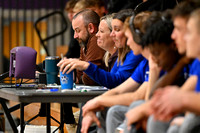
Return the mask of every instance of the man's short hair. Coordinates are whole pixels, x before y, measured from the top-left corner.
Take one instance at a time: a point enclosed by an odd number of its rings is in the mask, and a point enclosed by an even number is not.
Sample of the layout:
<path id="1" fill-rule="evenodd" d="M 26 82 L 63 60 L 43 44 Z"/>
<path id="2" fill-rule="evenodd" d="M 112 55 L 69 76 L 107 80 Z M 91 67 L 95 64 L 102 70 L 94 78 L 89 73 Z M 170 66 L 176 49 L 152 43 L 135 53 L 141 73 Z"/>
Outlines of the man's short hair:
<path id="1" fill-rule="evenodd" d="M 86 26 L 90 23 L 94 24 L 97 28 L 98 27 L 100 22 L 100 18 L 98 14 L 95 12 L 89 9 L 85 9 L 79 12 L 75 15 L 74 15 L 73 19 L 77 18 L 79 15 L 82 15 L 85 26 Z"/>
<path id="2" fill-rule="evenodd" d="M 86 1 L 86 5 L 87 7 L 85 8 L 93 6 L 101 7 L 105 7 L 105 4 L 103 0 L 84 0 L 82 1 Z"/>
<path id="3" fill-rule="evenodd" d="M 75 4 L 79 1 L 77 0 L 70 0 L 66 3 L 65 10 L 69 12 L 71 9 L 72 11 L 75 6 Z"/>
<path id="4" fill-rule="evenodd" d="M 197 9 L 193 12 L 192 13 L 190 16 L 190 20 L 192 17 L 195 21 L 195 27 L 197 27 L 197 30 L 200 35 L 200 9 Z"/>
<path id="5" fill-rule="evenodd" d="M 180 17 L 188 19 L 191 13 L 191 12 L 200 7 L 200 1 L 198 0 L 187 0 L 189 1 L 184 1 L 182 2 L 174 8 L 173 13 L 173 18 L 178 17 Z"/>
<path id="6" fill-rule="evenodd" d="M 96 8 L 105 7 L 105 4 L 103 0 L 79 0 L 74 7 L 74 10 L 73 8 L 74 12 L 78 12 L 85 9 L 94 7 L 94 8 L 98 7 Z"/>

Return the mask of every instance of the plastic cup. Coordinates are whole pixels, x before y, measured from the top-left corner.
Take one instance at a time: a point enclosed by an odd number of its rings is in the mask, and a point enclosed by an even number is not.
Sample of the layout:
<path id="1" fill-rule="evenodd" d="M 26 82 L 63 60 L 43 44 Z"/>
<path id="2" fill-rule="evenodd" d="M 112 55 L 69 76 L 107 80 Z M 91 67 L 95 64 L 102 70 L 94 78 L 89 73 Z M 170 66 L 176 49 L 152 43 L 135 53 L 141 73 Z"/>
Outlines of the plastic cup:
<path id="1" fill-rule="evenodd" d="M 60 79 L 61 89 L 73 89 L 73 71 L 72 71 L 68 74 L 64 73 L 64 75 L 61 71 L 60 74 Z"/>

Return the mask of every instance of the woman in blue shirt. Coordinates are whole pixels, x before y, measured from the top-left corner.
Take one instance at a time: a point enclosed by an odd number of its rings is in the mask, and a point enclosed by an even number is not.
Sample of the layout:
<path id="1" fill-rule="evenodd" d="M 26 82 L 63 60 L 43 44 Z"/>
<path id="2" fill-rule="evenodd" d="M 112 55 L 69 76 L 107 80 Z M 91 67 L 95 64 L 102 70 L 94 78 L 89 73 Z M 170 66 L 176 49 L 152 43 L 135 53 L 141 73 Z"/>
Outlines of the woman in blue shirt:
<path id="1" fill-rule="evenodd" d="M 63 73 L 67 72 L 68 73 L 74 69 L 82 70 L 95 81 L 100 85 L 104 86 L 108 88 L 113 88 L 117 86 L 123 82 L 128 78 L 129 78 L 137 66 L 143 58 L 141 55 L 135 56 L 128 46 L 126 45 L 126 41 L 127 39 L 124 34 L 123 28 L 123 24 L 126 18 L 127 17 L 132 15 L 133 11 L 129 9 L 125 9 L 127 10 L 123 10 L 118 13 L 114 15 L 112 22 L 112 31 L 112 33 L 110 29 L 111 34 L 106 39 L 110 38 L 110 36 L 111 36 L 114 42 L 115 46 L 118 50 L 118 58 L 110 72 L 108 72 L 102 69 L 97 67 L 96 65 L 89 62 L 79 61 L 81 60 L 75 59 L 67 59 L 61 60 L 58 64 L 59 67 L 60 65 L 60 70 L 64 72 Z M 99 30 L 97 34 L 98 40 L 97 39 L 97 44 L 104 49 L 108 51 L 109 50 L 102 47 L 103 40 L 102 42 L 100 33 L 102 33 L 102 28 L 103 30 L 102 24 L 105 20 L 102 19 L 99 26 Z M 109 23 L 107 22 L 108 27 L 107 28 L 109 27 Z M 110 44 L 104 44 L 104 46 L 108 45 Z"/>

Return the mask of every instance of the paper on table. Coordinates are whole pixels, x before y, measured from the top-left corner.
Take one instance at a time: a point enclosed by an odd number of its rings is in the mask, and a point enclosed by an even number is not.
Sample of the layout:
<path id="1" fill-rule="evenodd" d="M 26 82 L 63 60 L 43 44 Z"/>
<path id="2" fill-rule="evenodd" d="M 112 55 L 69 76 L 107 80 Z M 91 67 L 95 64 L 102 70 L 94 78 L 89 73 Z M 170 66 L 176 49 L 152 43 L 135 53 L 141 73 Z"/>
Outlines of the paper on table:
<path id="1" fill-rule="evenodd" d="M 76 88 L 72 89 L 75 90 L 81 90 L 94 91 L 107 91 L 108 89 L 108 88 L 101 86 L 92 86 L 80 85 L 76 85 Z"/>

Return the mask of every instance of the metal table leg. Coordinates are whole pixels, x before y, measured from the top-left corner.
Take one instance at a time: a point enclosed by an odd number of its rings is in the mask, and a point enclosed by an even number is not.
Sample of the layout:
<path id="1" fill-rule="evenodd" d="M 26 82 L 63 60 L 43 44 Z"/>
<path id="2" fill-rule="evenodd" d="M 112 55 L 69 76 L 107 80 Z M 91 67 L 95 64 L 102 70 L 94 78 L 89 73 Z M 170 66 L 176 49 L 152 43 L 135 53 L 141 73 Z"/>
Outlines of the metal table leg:
<path id="1" fill-rule="evenodd" d="M 11 113 L 8 108 L 6 104 L 6 101 L 4 99 L 0 98 L 0 102 L 4 111 L 5 114 L 7 118 L 14 133 L 18 133 L 18 131 L 13 119 L 11 115 Z"/>
<path id="2" fill-rule="evenodd" d="M 25 129 L 24 120 L 24 103 L 20 103 L 20 127 L 21 131 L 19 132 L 24 133 L 24 127 Z"/>
<path id="3" fill-rule="evenodd" d="M 50 103 L 47 103 L 46 110 L 46 114 L 47 114 L 46 118 L 47 122 L 47 133 L 50 133 L 51 131 L 51 127 L 50 129 L 51 124 L 50 117 Z"/>
<path id="4" fill-rule="evenodd" d="M 78 125 L 76 133 L 81 133 L 81 129 L 82 121 L 82 108 L 85 104 L 86 103 L 81 103 L 80 113 L 79 118 Z"/>
<path id="5" fill-rule="evenodd" d="M 63 112 L 63 104 L 61 102 L 60 107 L 60 132 L 63 133 L 64 133 L 64 129 L 63 131 L 64 126 L 63 115 L 64 115 Z"/>

